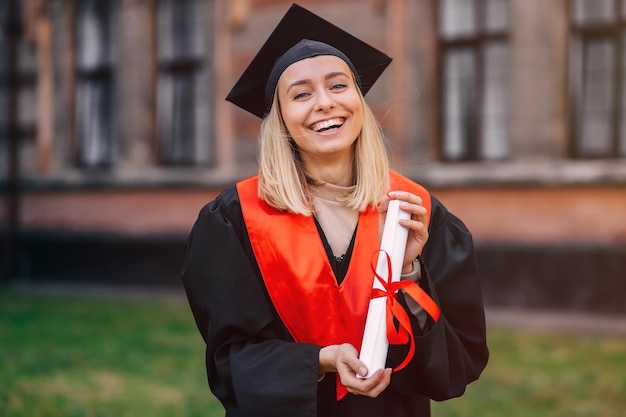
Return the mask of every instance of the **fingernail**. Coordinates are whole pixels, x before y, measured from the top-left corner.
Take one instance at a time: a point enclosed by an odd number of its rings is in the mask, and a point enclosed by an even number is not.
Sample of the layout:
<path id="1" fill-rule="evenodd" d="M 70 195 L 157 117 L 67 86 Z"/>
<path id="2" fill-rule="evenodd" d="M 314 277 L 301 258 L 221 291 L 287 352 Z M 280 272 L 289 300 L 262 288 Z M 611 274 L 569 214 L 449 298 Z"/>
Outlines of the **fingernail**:
<path id="1" fill-rule="evenodd" d="M 364 376 L 368 375 L 367 374 L 367 369 L 364 367 L 360 367 L 358 371 L 359 375 Z"/>

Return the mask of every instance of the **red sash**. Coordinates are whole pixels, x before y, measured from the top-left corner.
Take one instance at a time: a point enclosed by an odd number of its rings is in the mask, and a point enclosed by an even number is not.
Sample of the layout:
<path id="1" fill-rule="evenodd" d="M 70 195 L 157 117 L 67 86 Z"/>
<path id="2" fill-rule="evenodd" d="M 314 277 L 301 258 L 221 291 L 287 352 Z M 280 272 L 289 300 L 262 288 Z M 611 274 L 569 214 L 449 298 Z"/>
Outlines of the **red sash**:
<path id="1" fill-rule="evenodd" d="M 258 197 L 258 175 L 237 183 L 237 188 L 248 235 L 266 287 L 278 314 L 295 341 L 323 346 L 345 343 L 349 343 L 358 348 L 361 344 L 374 276 L 372 261 L 380 246 L 378 230 L 378 210 L 368 209 L 360 213 L 353 251 L 347 273 L 342 283 L 338 285 L 315 224 L 313 216 L 307 216 L 275 210 Z M 430 215 L 431 202 L 429 193 L 421 186 L 391 171 L 391 189 L 409 191 L 421 197 Z M 338 381 L 338 399 L 348 391 Z"/>

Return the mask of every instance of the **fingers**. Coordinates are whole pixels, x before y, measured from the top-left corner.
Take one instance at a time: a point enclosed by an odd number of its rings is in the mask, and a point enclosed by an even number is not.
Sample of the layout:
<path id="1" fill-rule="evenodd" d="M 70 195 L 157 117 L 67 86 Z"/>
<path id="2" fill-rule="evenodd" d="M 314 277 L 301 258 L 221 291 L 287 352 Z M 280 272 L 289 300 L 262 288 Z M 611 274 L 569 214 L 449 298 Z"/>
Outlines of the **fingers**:
<path id="1" fill-rule="evenodd" d="M 335 351 L 336 370 L 340 377 L 341 382 L 351 393 L 371 397 L 373 398 L 377 396 L 389 385 L 391 377 L 391 369 L 379 370 L 373 374 L 370 378 L 364 379 L 359 377 L 365 376 L 368 372 L 364 363 L 358 359 L 358 354 L 355 348 L 351 345 L 346 343 L 338 346 Z"/>
<path id="2" fill-rule="evenodd" d="M 388 193 L 390 199 L 401 200 L 400 208 L 412 214 L 412 220 L 414 216 L 416 220 L 421 221 L 425 221 L 428 214 L 426 209 L 423 205 L 422 199 L 418 196 L 408 192 L 402 191 L 395 191 Z"/>
<path id="3" fill-rule="evenodd" d="M 363 376 L 367 375 L 368 371 L 364 363 L 358 359 L 356 350 L 351 345 L 345 344 L 349 346 L 350 351 L 348 351 L 343 355 L 340 358 L 338 366 L 338 372 L 347 371 L 351 375 L 355 375 Z"/>
<path id="4" fill-rule="evenodd" d="M 380 369 L 374 373 L 371 377 L 366 379 L 356 378 L 354 380 L 349 379 L 344 382 L 342 377 L 342 383 L 347 387 L 348 391 L 354 394 L 375 398 L 383 392 L 390 383 L 391 378 L 392 368 Z"/>
<path id="5" fill-rule="evenodd" d="M 400 206 L 401 209 L 411 213 L 411 218 L 404 220 L 400 220 L 401 225 L 407 227 L 410 231 L 410 237 L 407 242 L 405 257 L 403 264 L 403 271 L 409 269 L 414 258 L 419 255 L 428 238 L 428 229 L 427 227 L 429 214 L 424 206 L 421 197 L 406 191 L 397 190 L 388 193 L 389 198 L 401 201 Z"/>
<path id="6" fill-rule="evenodd" d="M 400 208 L 410 213 L 411 213 L 411 218 L 406 220 L 401 220 L 400 224 L 420 234 L 426 232 L 426 225 L 428 221 L 428 213 L 426 209 L 423 205 L 422 199 L 418 196 L 408 192 L 402 191 L 394 191 L 389 193 L 389 198 L 401 201 Z"/>
<path id="7" fill-rule="evenodd" d="M 422 199 L 418 196 L 409 192 L 400 190 L 389 191 L 388 195 L 389 199 L 401 200 L 413 204 L 423 205 Z"/>
<path id="8" fill-rule="evenodd" d="M 383 197 L 378 209 L 380 213 L 385 213 L 387 212 L 390 199 L 389 196 L 385 196 Z"/>
<path id="9" fill-rule="evenodd" d="M 362 376 L 367 375 L 368 371 L 364 363 L 358 359 L 358 353 L 355 347 L 348 343 L 345 343 L 338 346 L 335 360 L 336 366 L 338 372 L 345 372 Z"/>

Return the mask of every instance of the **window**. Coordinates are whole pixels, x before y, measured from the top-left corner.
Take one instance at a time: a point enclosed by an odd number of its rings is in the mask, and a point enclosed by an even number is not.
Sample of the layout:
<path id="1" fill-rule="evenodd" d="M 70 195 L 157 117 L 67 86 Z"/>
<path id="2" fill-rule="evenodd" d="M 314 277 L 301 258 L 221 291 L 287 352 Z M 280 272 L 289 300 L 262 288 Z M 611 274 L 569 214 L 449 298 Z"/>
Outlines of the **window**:
<path id="1" fill-rule="evenodd" d="M 159 0 L 158 15 L 158 55 L 159 63 L 158 94 L 158 134 L 159 158 L 162 163 L 172 165 L 197 165 L 209 162 L 209 149 L 210 113 L 209 109 L 208 76 L 204 60 L 207 55 L 207 25 L 208 17 L 206 0 Z"/>
<path id="2" fill-rule="evenodd" d="M 572 0 L 570 4 L 572 34 L 570 71 L 571 111 L 573 146 L 573 156 L 581 158 L 598 158 L 626 156 L 626 91 L 625 76 L 626 70 L 626 55 L 624 49 L 626 42 L 626 6 L 624 0 Z"/>
<path id="3" fill-rule="evenodd" d="M 509 0 L 440 0 L 439 5 L 439 33 L 441 49 L 442 81 L 442 120 L 441 155 L 444 160 L 494 160 L 506 158 L 509 153 L 509 134 L 508 129 L 509 107 L 509 48 L 507 38 L 509 22 Z"/>
<path id="4" fill-rule="evenodd" d="M 77 80 L 76 93 L 76 145 L 78 165 L 88 167 L 104 167 L 113 165 L 116 157 L 115 122 L 114 107 L 115 93 L 114 74 L 113 9 L 114 1 L 80 0 L 77 7 L 76 54 Z"/>

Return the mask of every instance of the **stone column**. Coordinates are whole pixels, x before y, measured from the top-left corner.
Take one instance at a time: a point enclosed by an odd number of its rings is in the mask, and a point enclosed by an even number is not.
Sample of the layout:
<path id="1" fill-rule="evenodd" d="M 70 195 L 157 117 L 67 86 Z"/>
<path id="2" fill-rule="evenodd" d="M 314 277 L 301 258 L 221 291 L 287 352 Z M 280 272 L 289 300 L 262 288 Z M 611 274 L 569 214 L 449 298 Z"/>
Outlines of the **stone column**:
<path id="1" fill-rule="evenodd" d="M 407 27 L 409 27 L 408 5 L 406 0 L 388 0 L 387 5 L 387 44 L 386 51 L 393 59 L 391 66 L 386 70 L 390 73 L 388 77 L 389 83 L 389 111 L 384 123 L 387 127 L 392 145 L 390 154 L 392 162 L 395 167 L 400 167 L 406 162 L 407 146 L 410 140 L 410 134 L 408 130 L 408 122 L 411 111 L 411 83 L 408 73 L 409 68 L 408 45 Z"/>
<path id="2" fill-rule="evenodd" d="M 123 169 L 140 169 L 152 165 L 155 160 L 154 128 L 155 108 L 155 71 L 156 67 L 155 48 L 155 0 L 124 0 L 119 3 L 119 31 L 115 40 L 118 52 L 116 59 L 117 94 L 116 107 L 118 126 L 119 161 L 118 166 Z"/>
<path id="3" fill-rule="evenodd" d="M 74 141 L 75 103 L 75 72 L 76 46 L 74 29 L 76 16 L 76 0 L 51 2 L 51 6 L 53 46 L 54 102 L 54 130 L 53 153 L 53 171 L 57 172 L 71 168 L 75 164 Z"/>
<path id="4" fill-rule="evenodd" d="M 568 135 L 567 98 L 568 38 L 568 13 L 567 0 L 511 0 L 511 25 L 511 118 L 512 158 L 519 160 L 561 158 L 566 154 Z"/>
<path id="5" fill-rule="evenodd" d="M 394 59 L 389 70 L 391 74 L 390 96 L 391 104 L 391 136 L 393 147 L 391 151 L 392 159 L 395 167 L 413 167 L 422 161 L 436 157 L 439 102 L 438 98 L 436 12 L 436 1 L 431 0 L 405 1 L 393 1 L 387 3 L 388 13 L 389 53 Z"/>
<path id="6" fill-rule="evenodd" d="M 51 172 L 53 161 L 52 147 L 54 140 L 54 106 L 53 39 L 50 5 L 47 1 L 37 0 L 24 1 L 24 13 L 26 17 L 27 27 L 26 38 L 35 44 L 37 52 L 37 129 L 37 171 L 44 175 Z"/>
<path id="7" fill-rule="evenodd" d="M 407 96 L 409 95 L 407 102 L 409 111 L 408 126 L 408 142 L 409 164 L 414 165 L 426 160 L 432 160 L 438 158 L 440 122 L 440 108 L 441 104 L 439 87 L 440 79 L 438 58 L 437 7 L 438 0 L 419 0 L 414 2 L 410 2 L 409 13 L 411 17 L 410 24 L 406 26 L 409 52 L 409 72 Z"/>

